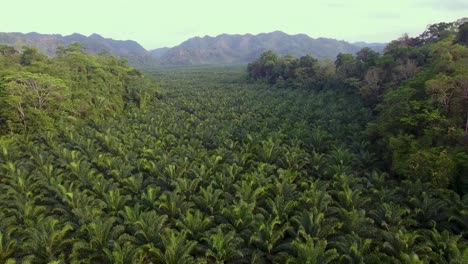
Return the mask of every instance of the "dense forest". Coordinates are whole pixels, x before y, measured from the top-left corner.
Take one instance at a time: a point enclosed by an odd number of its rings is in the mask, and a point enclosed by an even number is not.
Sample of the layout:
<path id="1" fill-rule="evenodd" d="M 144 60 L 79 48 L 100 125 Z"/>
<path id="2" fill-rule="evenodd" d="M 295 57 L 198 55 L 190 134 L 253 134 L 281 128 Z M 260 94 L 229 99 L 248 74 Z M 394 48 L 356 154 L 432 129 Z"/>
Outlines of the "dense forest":
<path id="1" fill-rule="evenodd" d="M 246 67 L 193 67 L 140 71 L 107 54 L 87 55 L 79 44 L 58 48 L 56 57 L 49 58 L 30 46 L 19 50 L 0 45 L 0 263 L 355 263 L 468 263 L 468 23 L 436 23 L 415 39 L 405 36 L 389 44 L 382 55 L 366 48 L 355 54 L 339 54 L 333 63 L 326 63 L 309 56 L 299 58 L 266 52 Z"/>
<path id="2" fill-rule="evenodd" d="M 280 57 L 271 51 L 263 53 L 259 59 L 248 65 L 250 79 L 261 80 L 276 87 L 318 90 L 339 88 L 360 95 L 362 101 L 377 117 L 370 121 L 367 128 L 370 142 L 377 148 L 373 149 L 382 155 L 385 168 L 401 179 L 413 178 L 432 183 L 435 187 L 450 188 L 461 194 L 468 193 L 468 97 L 468 24 L 463 19 L 457 22 L 434 24 L 418 37 L 412 38 L 405 36 L 389 44 L 382 55 L 368 48 L 364 48 L 355 55 L 349 54 L 339 54 L 333 65 L 322 65 L 314 58 L 308 55 L 298 58 L 291 56 Z"/>

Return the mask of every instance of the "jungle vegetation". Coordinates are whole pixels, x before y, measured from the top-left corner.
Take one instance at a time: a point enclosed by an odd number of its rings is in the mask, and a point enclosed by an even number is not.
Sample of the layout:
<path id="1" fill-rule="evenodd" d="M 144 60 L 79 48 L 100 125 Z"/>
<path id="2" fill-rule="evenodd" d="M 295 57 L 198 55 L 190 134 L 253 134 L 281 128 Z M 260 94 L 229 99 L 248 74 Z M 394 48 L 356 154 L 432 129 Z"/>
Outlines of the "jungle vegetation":
<path id="1" fill-rule="evenodd" d="M 297 58 L 267 52 L 246 67 L 164 69 L 141 71 L 107 54 L 93 56 L 85 54 L 79 44 L 59 49 L 56 58 L 49 58 L 30 46 L 18 51 L 6 45 L 0 48 L 0 263 L 466 263 L 468 256 L 468 218 L 467 171 L 468 161 L 466 119 L 468 108 L 466 23 L 458 28 L 446 23 L 436 25 L 417 38 L 404 37 L 391 43 L 382 55 L 365 48 L 356 55 L 339 54 L 334 64 L 324 64 L 309 56 Z"/>

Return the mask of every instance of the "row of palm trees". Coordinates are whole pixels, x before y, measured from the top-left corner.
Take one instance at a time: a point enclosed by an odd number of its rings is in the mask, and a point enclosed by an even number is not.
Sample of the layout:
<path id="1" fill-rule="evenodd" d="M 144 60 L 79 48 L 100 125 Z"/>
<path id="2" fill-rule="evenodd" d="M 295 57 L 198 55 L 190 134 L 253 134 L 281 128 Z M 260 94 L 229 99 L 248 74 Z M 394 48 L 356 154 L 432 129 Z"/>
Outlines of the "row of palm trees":
<path id="1" fill-rule="evenodd" d="M 379 156 L 372 152 L 362 131 L 371 114 L 353 100 L 353 96 L 335 91 L 322 92 L 273 90 L 260 86 L 236 81 L 240 76 L 231 73 L 187 72 L 182 74 L 164 73 L 158 77 L 167 83 L 164 98 L 154 101 L 146 110 L 136 109 L 104 119 L 95 119 L 84 125 L 61 128 L 59 132 L 0 138 L 0 263 L 294 263 L 463 263 L 468 255 L 467 245 L 468 205 L 455 193 L 445 189 L 434 189 L 422 181 L 396 181 L 374 165 Z"/>

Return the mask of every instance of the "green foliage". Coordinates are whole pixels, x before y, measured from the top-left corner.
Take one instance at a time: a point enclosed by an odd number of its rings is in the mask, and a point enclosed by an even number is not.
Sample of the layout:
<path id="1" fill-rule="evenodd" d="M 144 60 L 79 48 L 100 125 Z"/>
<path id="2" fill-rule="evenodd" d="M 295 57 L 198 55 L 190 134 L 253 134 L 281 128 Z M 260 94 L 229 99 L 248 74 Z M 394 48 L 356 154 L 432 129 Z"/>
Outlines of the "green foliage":
<path id="1" fill-rule="evenodd" d="M 0 261 L 5 262 L 12 256 L 15 252 L 17 241 L 11 238 L 11 234 L 8 233 L 4 234 L 4 233 L 0 231 Z"/>
<path id="2" fill-rule="evenodd" d="M 280 57 L 275 53 L 271 51 L 267 51 L 262 54 L 259 59 L 249 64 L 247 67 L 249 78 L 256 80 L 261 80 L 265 81 L 271 85 L 276 85 L 279 87 L 292 87 L 310 89 L 321 89 L 325 84 L 327 72 L 327 68 L 319 66 L 318 60 L 309 55 L 304 56 L 300 58 L 296 58 L 293 56 L 288 56 Z"/>
<path id="3" fill-rule="evenodd" d="M 346 79 L 354 77 L 357 77 L 359 80 L 362 73 L 362 68 L 363 66 L 361 61 L 356 58 L 351 54 L 345 54 L 339 53 L 341 54 L 338 54 L 335 62 L 337 78 Z"/>
<path id="4" fill-rule="evenodd" d="M 130 67 L 124 62 L 108 55 L 91 56 L 84 53 L 81 45 L 75 44 L 58 50 L 56 58 L 50 59 L 33 48 L 28 47 L 18 54 L 13 48 L 1 46 L 0 62 L 6 63 L 0 72 L 0 100 L 2 104 L 0 111 L 0 127 L 5 132 L 23 132 L 41 130 L 52 130 L 61 120 L 101 116 L 111 113 L 120 112 L 125 107 L 137 106 L 144 109 L 148 102 L 158 93 L 154 82 L 144 77 L 142 73 Z"/>
<path id="5" fill-rule="evenodd" d="M 192 250 L 198 242 L 192 241 L 187 241 L 183 234 L 178 234 L 174 233 L 171 229 L 167 229 L 165 236 L 163 236 L 163 240 L 164 252 L 158 248 L 150 248 L 149 252 L 154 255 L 156 263 L 169 264 L 176 264 L 193 263 L 193 258 L 190 254 Z"/>
<path id="6" fill-rule="evenodd" d="M 205 240 L 207 243 L 207 249 L 205 255 L 208 260 L 211 260 L 215 263 L 235 262 L 236 259 L 244 256 L 239 247 L 239 246 L 242 241 L 242 239 L 236 235 L 234 231 L 226 232 L 222 231 L 221 227 L 218 227 L 215 232 L 206 237 Z"/>
<path id="7" fill-rule="evenodd" d="M 339 255 L 336 249 L 326 249 L 327 243 L 325 240 L 315 241 L 309 235 L 304 242 L 300 241 L 293 241 L 292 245 L 296 251 L 297 257 L 289 259 L 287 263 L 305 263 L 309 264 L 322 263 L 331 263 L 335 260 L 338 259 Z"/>
<path id="8" fill-rule="evenodd" d="M 36 62 L 46 61 L 47 60 L 47 56 L 43 54 L 40 53 L 37 48 L 33 47 L 23 47 L 23 49 L 22 53 L 20 57 L 20 64 L 23 66 L 28 66 Z"/>
<path id="9" fill-rule="evenodd" d="M 439 149 L 424 141 L 414 141 L 414 135 L 395 137 L 393 145 L 402 171 L 412 176 L 401 182 L 380 171 L 372 156 L 377 154 L 363 132 L 371 117 L 370 111 L 359 102 L 359 94 L 341 90 L 273 89 L 264 84 L 246 83 L 240 70 L 207 69 L 145 73 L 159 76 L 165 93 L 163 98 L 148 101 L 145 108 L 129 106 L 116 114 L 106 114 L 104 118 L 84 118 L 79 126 L 53 126 L 54 130 L 38 133 L 4 135 L 0 140 L 0 257 L 2 262 L 123 263 L 338 263 L 423 261 L 440 263 L 460 261 L 466 248 L 466 203 L 454 192 L 443 188 L 447 183 L 444 170 L 450 169 L 454 175 L 463 175 L 465 157 L 460 151 L 453 164 L 448 151 Z M 404 123 L 409 129 L 425 118 Z M 406 96 L 396 94 L 395 101 L 402 101 Z M 400 123 L 396 115 L 392 122 Z"/>
<path id="10" fill-rule="evenodd" d="M 343 88 L 353 91 L 358 91 L 364 104 L 373 109 L 376 118 L 368 125 L 368 134 L 375 144 L 374 150 L 382 153 L 384 165 L 399 178 L 421 179 L 426 182 L 431 182 L 435 187 L 456 189 L 464 194 L 465 187 L 458 187 L 457 183 L 464 182 L 467 171 L 457 160 L 457 156 L 468 152 L 466 137 L 468 132 L 468 83 L 466 67 L 468 58 L 468 48 L 462 43 L 464 24 L 464 19 L 451 23 L 442 23 L 431 25 L 423 34 L 413 39 L 406 35 L 399 39 L 391 42 L 386 48 L 383 57 L 365 48 L 358 52 L 356 56 L 349 54 L 339 54 L 335 62 L 337 79 Z"/>
<path id="11" fill-rule="evenodd" d="M 70 91 L 63 81 L 46 74 L 38 74 L 27 72 L 18 72 L 13 75 L 4 77 L 5 86 L 3 91 L 1 101 L 5 104 L 2 109 L 2 114 L 7 121 L 10 130 L 17 131 L 21 129 L 26 130 L 36 130 L 42 127 L 51 129 L 54 121 L 49 119 L 57 116 L 66 110 L 70 101 Z"/>
<path id="12" fill-rule="evenodd" d="M 399 88 L 387 91 L 384 95 L 384 101 L 379 108 L 381 112 L 379 124 L 382 128 L 380 133 L 388 143 L 387 147 L 393 152 L 392 162 L 396 173 L 405 177 L 419 177 L 440 187 L 446 187 L 453 184 L 458 179 L 455 170 L 456 159 L 455 155 L 459 151 L 467 152 L 466 145 L 461 141 L 466 135 L 466 118 L 468 114 L 467 102 L 464 98 L 465 82 L 466 71 L 460 62 L 466 60 L 466 51 L 461 51 L 462 47 L 455 45 L 450 45 L 447 39 L 434 44 L 430 48 L 433 54 L 432 63 L 424 66 L 425 70 L 414 78 L 409 80 Z M 402 134 L 406 134 L 410 139 L 403 144 L 397 143 L 398 138 L 402 138 Z M 407 153 L 402 155 L 397 153 Z"/>
<path id="13" fill-rule="evenodd" d="M 55 59 L 33 57 L 29 65 L 20 65 L 21 54 L 4 48 L 0 61 L 5 67 L 0 71 L 1 117 L 3 132 L 0 137 L 0 262 L 5 263 L 416 263 L 465 263 L 468 252 L 468 213 L 466 189 L 467 159 L 465 122 L 466 104 L 464 100 L 466 50 L 449 35 L 425 45 L 406 39 L 396 41 L 382 57 L 364 49 L 356 56 L 341 55 L 337 63 L 337 75 L 311 57 L 296 58 L 268 53 L 248 67 L 262 82 L 247 82 L 240 69 L 198 68 L 141 72 L 108 55 L 87 56 L 79 45 L 60 49 Z M 160 81 L 165 96 L 156 89 L 153 81 L 143 75 L 152 75 Z M 18 117 L 18 102 L 27 115 Z M 304 89 L 272 89 L 271 84 L 283 88 L 291 87 Z M 418 71 L 411 72 L 414 62 Z"/>

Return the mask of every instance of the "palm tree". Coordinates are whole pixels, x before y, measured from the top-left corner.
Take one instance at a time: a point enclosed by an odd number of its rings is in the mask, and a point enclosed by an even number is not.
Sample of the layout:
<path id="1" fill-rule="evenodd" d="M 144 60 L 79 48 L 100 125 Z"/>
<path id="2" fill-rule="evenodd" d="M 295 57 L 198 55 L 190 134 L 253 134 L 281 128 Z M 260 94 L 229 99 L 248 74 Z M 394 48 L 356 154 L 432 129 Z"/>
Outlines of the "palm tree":
<path id="1" fill-rule="evenodd" d="M 91 138 L 87 138 L 84 140 L 78 141 L 77 139 L 76 144 L 79 146 L 75 147 L 81 152 L 87 155 L 88 158 L 94 163 L 96 163 L 98 157 L 102 151 L 102 150 L 97 143 L 96 139 Z"/>
<path id="2" fill-rule="evenodd" d="M 71 257 L 77 260 L 82 259 L 86 259 L 92 262 L 104 262 L 106 255 L 106 250 L 111 250 L 114 243 L 125 230 L 124 226 L 116 224 L 118 218 L 110 217 L 104 220 L 102 219 L 96 219 L 92 222 L 81 227 L 81 232 L 85 233 L 86 240 L 74 243 Z"/>
<path id="3" fill-rule="evenodd" d="M 222 210 L 221 219 L 215 219 L 218 221 L 228 224 L 246 241 L 249 239 L 258 226 L 258 222 L 263 222 L 263 214 L 254 214 L 255 204 L 253 203 L 247 203 L 241 200 L 241 201 L 228 207 L 224 207 Z"/>
<path id="4" fill-rule="evenodd" d="M 417 222 L 419 226 L 424 228 L 431 229 L 437 226 L 438 228 L 445 229 L 450 229 L 450 222 L 449 224 L 450 213 L 448 209 L 450 205 L 445 201 L 431 197 L 427 192 L 422 192 L 422 194 L 418 196 L 411 197 L 409 200 L 410 204 L 410 208 L 414 208 L 411 215 Z"/>
<path id="5" fill-rule="evenodd" d="M 115 183 L 111 180 L 106 179 L 102 174 L 97 174 L 96 177 L 93 181 L 92 189 L 93 191 L 100 199 L 105 200 L 104 197 L 106 197 L 110 199 L 112 199 L 113 198 L 109 197 L 109 192 L 114 189 L 115 189 Z"/>
<path id="6" fill-rule="evenodd" d="M 463 248 L 462 244 L 463 244 L 460 240 L 462 236 L 452 235 L 446 230 L 439 232 L 436 230 L 422 230 L 421 233 L 423 233 L 426 240 L 427 238 L 427 244 L 432 250 L 428 254 L 432 262 L 439 263 L 462 263 L 468 259 L 464 259 L 463 252 L 460 250 Z"/>
<path id="7" fill-rule="evenodd" d="M 156 263 L 169 264 L 178 264 L 193 263 L 193 258 L 190 254 L 191 252 L 197 244 L 195 241 L 187 240 L 184 233 L 177 233 L 167 228 L 162 238 L 162 242 L 164 250 L 159 249 L 161 248 L 151 247 L 148 252 L 154 257 Z"/>
<path id="8" fill-rule="evenodd" d="M 307 175 L 305 174 L 303 174 L 297 171 L 289 169 L 279 169 L 277 170 L 278 174 L 278 178 L 284 183 L 290 184 L 291 187 L 295 189 L 296 183 L 300 183 L 302 184 L 305 182 L 303 181 L 299 181 Z"/>
<path id="9" fill-rule="evenodd" d="M 322 127 L 318 126 L 313 126 L 313 127 L 309 134 L 309 140 L 314 150 L 319 152 L 324 151 L 329 144 L 328 145 L 329 137 L 329 133 L 326 132 Z"/>
<path id="10" fill-rule="evenodd" d="M 299 198 L 300 205 L 306 208 L 316 208 L 320 212 L 327 213 L 332 204 L 333 200 L 331 196 L 327 191 L 328 186 L 327 182 L 317 181 L 313 181 L 304 184 L 304 189 L 302 193 Z"/>
<path id="11" fill-rule="evenodd" d="M 408 222 L 410 221 L 406 217 L 411 211 L 407 208 L 403 208 L 396 204 L 392 203 L 388 204 L 389 203 L 385 203 L 380 205 L 374 210 L 370 210 L 368 214 L 375 222 L 380 228 L 384 228 L 388 231 L 395 231 L 408 224 L 415 224 L 414 221 Z"/>
<path id="12" fill-rule="evenodd" d="M 26 198 L 21 195 L 17 195 L 14 200 L 9 200 L 10 206 L 5 208 L 5 212 L 15 218 L 16 222 L 21 225 L 34 226 L 38 219 L 44 218 L 45 213 L 47 209 L 47 207 L 41 205 L 37 205 L 31 200 Z"/>
<path id="13" fill-rule="evenodd" d="M 431 251 L 431 248 L 427 246 L 427 243 L 425 243 L 420 234 L 406 230 L 407 229 L 402 228 L 395 233 L 393 232 L 383 232 L 384 241 L 382 245 L 382 250 L 387 254 L 398 258 L 404 254 L 410 255 L 423 253 L 426 254 Z"/>
<path id="14" fill-rule="evenodd" d="M 40 219 L 35 227 L 30 227 L 24 230 L 24 241 L 22 241 L 22 249 L 26 255 L 29 255 L 37 261 L 50 261 L 58 259 L 62 259 L 69 254 L 70 247 L 75 240 L 71 238 L 71 232 L 73 231 L 73 227 L 69 224 L 60 224 L 59 220 L 49 217 Z"/>
<path id="15" fill-rule="evenodd" d="M 292 214 L 296 208 L 298 204 L 298 202 L 294 200 L 287 200 L 286 196 L 281 195 L 277 195 L 274 199 L 268 198 L 266 202 L 269 208 L 269 213 L 270 211 L 273 215 L 278 217 L 281 221 L 285 222 L 289 221 L 289 219 Z M 267 215 L 266 211 L 262 214 Z"/>
<path id="16" fill-rule="evenodd" d="M 315 177 L 323 177 L 326 165 L 326 161 L 325 154 L 321 152 L 317 152 L 316 150 L 313 150 L 311 153 L 310 163 L 311 167 L 313 173 L 311 174 Z"/>
<path id="17" fill-rule="evenodd" d="M 267 221 L 261 224 L 257 232 L 256 231 L 250 239 L 250 244 L 256 248 L 261 250 L 265 253 L 266 257 L 269 261 L 274 261 L 274 254 L 280 251 L 288 248 L 288 244 L 286 241 L 282 241 L 284 237 L 286 232 L 292 228 L 287 224 L 282 224 L 276 216 L 274 219 L 267 220 Z"/>
<path id="18" fill-rule="evenodd" d="M 233 180 L 234 181 L 239 181 L 240 179 L 241 174 L 244 169 L 244 168 L 235 164 L 223 164 L 223 172 L 226 177 Z"/>
<path id="19" fill-rule="evenodd" d="M 26 169 L 18 166 L 15 163 L 9 162 L 2 166 L 6 171 L 4 177 L 2 180 L 2 184 L 1 186 L 7 194 L 9 196 L 14 196 L 19 194 L 33 199 L 37 198 L 36 194 L 40 193 L 42 186 L 43 182 L 35 175 L 31 173 Z"/>
<path id="20" fill-rule="evenodd" d="M 207 259 L 213 262 L 218 263 L 234 262 L 238 257 L 243 257 L 244 255 L 238 246 L 244 241 L 234 231 L 224 232 L 219 226 L 216 230 L 216 232 L 206 236 L 203 240 L 207 242 L 207 249 L 205 255 Z"/>
<path id="21" fill-rule="evenodd" d="M 364 239 L 360 237 L 355 234 L 347 234 L 344 236 L 340 236 L 337 240 L 331 243 L 333 247 L 337 249 L 340 255 L 339 262 L 342 263 L 365 263 L 365 261 L 374 257 L 371 251 L 372 239 Z"/>
<path id="22" fill-rule="evenodd" d="M 220 164 L 223 159 L 223 157 L 218 155 L 211 155 L 205 159 L 205 163 L 210 170 L 215 173 L 218 169 Z"/>
<path id="23" fill-rule="evenodd" d="M 143 209 L 150 210 L 152 210 L 158 207 L 161 188 L 157 186 L 151 186 L 147 187 L 146 191 L 142 193 L 141 198 L 141 202 Z"/>
<path id="24" fill-rule="evenodd" d="M 344 185 L 343 187 L 342 185 L 342 190 L 337 190 L 333 192 L 335 194 L 337 206 L 351 210 L 353 209 L 364 208 L 366 207 L 370 200 L 370 198 L 363 196 L 363 192 L 357 188 L 351 189 L 348 185 Z"/>
<path id="25" fill-rule="evenodd" d="M 200 183 L 202 179 L 198 178 L 194 179 L 184 178 L 176 178 L 172 183 L 175 189 L 174 191 L 183 194 L 187 200 L 190 200 L 192 195 L 198 190 L 199 186 Z"/>
<path id="26" fill-rule="evenodd" d="M 292 217 L 291 222 L 297 226 L 297 232 L 296 237 L 305 237 L 309 236 L 321 239 L 325 239 L 338 233 L 343 223 L 338 222 L 337 219 L 333 218 L 325 217 L 325 213 L 319 212 L 317 208 L 313 208 L 310 212 L 305 211 L 299 214 Z"/>
<path id="27" fill-rule="evenodd" d="M 4 263 L 5 262 L 11 257 L 13 256 L 17 249 L 17 242 L 16 240 L 12 238 L 12 234 L 13 230 L 11 230 L 8 232 L 2 232 L 2 230 L 0 230 L 0 262 Z"/>
<path id="28" fill-rule="evenodd" d="M 464 196 L 466 197 L 465 207 L 464 205 L 461 210 L 457 210 L 458 207 L 453 206 L 455 207 L 451 210 L 455 211 L 449 219 L 449 220 L 452 225 L 451 224 L 451 229 L 456 233 L 468 234 L 468 205 L 468 196 Z"/>
<path id="29" fill-rule="evenodd" d="M 115 188 L 114 190 L 110 190 L 109 192 L 104 194 L 102 198 L 105 203 L 106 203 L 106 207 L 111 214 L 113 215 L 117 215 L 118 211 L 124 208 L 124 207 L 131 199 L 132 198 L 128 195 L 121 195 L 120 190 L 119 188 Z"/>
<path id="30" fill-rule="evenodd" d="M 136 247 L 128 242 L 124 243 L 122 247 L 118 242 L 114 242 L 112 249 L 108 248 L 104 248 L 103 250 L 105 254 L 105 263 L 126 264 L 136 264 L 145 263 L 145 259 L 141 248 Z"/>
<path id="31" fill-rule="evenodd" d="M 133 196 L 135 196 L 140 193 L 143 186 L 143 175 L 140 173 L 138 173 L 123 179 L 121 182 L 121 186 L 122 185 L 124 190 L 129 193 Z"/>
<path id="32" fill-rule="evenodd" d="M 192 202 L 185 201 L 184 197 L 178 193 L 174 191 L 172 192 L 167 192 L 160 196 L 158 208 L 163 214 L 167 214 L 171 220 L 175 220 L 178 216 L 179 214 L 184 213 L 193 206 Z"/>
<path id="33" fill-rule="evenodd" d="M 176 221 L 176 226 L 180 228 L 189 235 L 189 238 L 196 241 L 200 241 L 200 240 L 203 235 L 209 228 L 212 224 L 214 217 L 212 216 L 206 216 L 199 210 L 188 210 L 185 214 L 181 216 L 181 218 Z"/>
<path id="34" fill-rule="evenodd" d="M 402 253 L 400 257 L 403 261 L 403 263 L 408 264 L 422 264 L 427 263 L 421 260 L 420 260 L 419 256 L 413 252 L 410 254 Z"/>
<path id="35" fill-rule="evenodd" d="M 134 169 L 134 167 L 124 161 L 119 157 L 114 159 L 115 163 L 112 167 L 107 170 L 107 174 L 112 177 L 118 182 L 122 182 L 123 180 L 132 176 L 132 172 Z M 128 152 L 126 155 L 129 154 Z M 125 157 L 129 158 L 126 156 L 125 156 Z"/>
<path id="36" fill-rule="evenodd" d="M 199 165 L 194 165 L 190 171 L 194 174 L 195 178 L 198 178 L 204 181 L 208 179 L 208 178 L 212 173 L 212 169 L 209 169 L 205 164 L 201 164 Z"/>
<path id="37" fill-rule="evenodd" d="M 368 147 L 364 147 L 366 148 L 360 148 L 356 153 L 356 157 L 353 163 L 354 163 L 354 166 L 364 169 L 371 167 L 377 160 L 377 158 L 375 154 L 368 150 Z"/>
<path id="38" fill-rule="evenodd" d="M 236 189 L 236 197 L 248 203 L 256 203 L 258 198 L 257 198 L 265 193 L 266 189 L 265 187 L 261 187 L 255 184 L 256 183 L 252 181 L 248 182 L 246 181 L 242 181 L 239 183 L 234 184 L 234 188 Z"/>
<path id="39" fill-rule="evenodd" d="M 259 147 L 257 151 L 258 155 L 258 160 L 259 160 L 266 163 L 273 163 L 276 161 L 279 154 L 279 144 L 273 141 L 273 138 L 268 138 L 268 140 L 266 141 L 261 141 Z"/>
<path id="40" fill-rule="evenodd" d="M 69 175 L 75 177 L 76 181 L 76 182 L 80 183 L 83 187 L 84 188 L 91 188 L 93 182 L 96 177 L 97 172 L 93 167 L 92 169 L 92 164 L 88 162 L 85 160 L 77 160 L 79 161 L 74 161 L 67 165 L 66 169 L 70 171 Z"/>
<path id="41" fill-rule="evenodd" d="M 294 141 L 293 145 L 286 145 L 285 147 L 285 151 L 282 152 L 281 165 L 282 163 L 283 168 L 289 169 L 295 171 L 303 171 L 304 168 L 310 163 L 310 159 L 308 154 L 302 147 L 301 149 L 300 143 Z"/>
<path id="42" fill-rule="evenodd" d="M 370 235 L 373 231 L 367 227 L 372 225 L 372 219 L 368 218 L 366 214 L 365 210 L 359 209 L 354 209 L 348 210 L 344 208 L 339 207 L 335 207 L 332 211 L 332 215 L 338 219 L 342 223 L 343 223 L 340 227 L 340 232 L 347 233 L 352 233 L 354 232 L 361 235 Z"/>
<path id="43" fill-rule="evenodd" d="M 54 188 L 59 200 L 54 202 L 54 212 L 62 211 L 67 214 L 77 216 L 72 220 L 78 220 L 81 222 L 79 224 L 89 223 L 93 221 L 98 217 L 102 216 L 103 212 L 102 211 L 106 206 L 104 202 L 100 200 L 95 198 L 87 192 L 81 192 L 76 188 L 72 185 L 67 187 L 61 184 L 55 184 Z"/>
<path id="44" fill-rule="evenodd" d="M 228 194 L 233 192 L 233 185 L 236 180 L 232 175 L 227 175 L 223 172 L 216 172 L 213 176 L 212 183 L 214 187 L 223 191 L 223 192 Z"/>
<path id="45" fill-rule="evenodd" d="M 318 264 L 325 264 L 330 263 L 338 259 L 339 255 L 336 249 L 327 249 L 327 244 L 326 240 L 320 240 L 316 241 L 311 236 L 306 236 L 305 241 L 299 240 L 295 240 L 291 244 L 295 251 L 295 257 L 290 257 L 287 262 L 290 263 Z"/>
<path id="46" fill-rule="evenodd" d="M 161 234 L 163 233 L 168 217 L 167 215 L 159 215 L 154 211 L 145 212 L 141 213 L 139 219 L 135 223 L 135 228 L 136 232 L 134 234 L 134 238 L 135 238 L 134 242 L 140 245 L 146 245 L 150 244 L 151 245 L 160 246 L 162 242 L 161 238 Z"/>
<path id="47" fill-rule="evenodd" d="M 222 197 L 223 191 L 219 189 L 215 189 L 214 190 L 213 185 L 210 184 L 207 188 L 201 187 L 197 195 L 192 197 L 194 202 L 200 210 L 210 215 L 213 215 L 216 210 L 223 207 L 223 202 Z"/>

